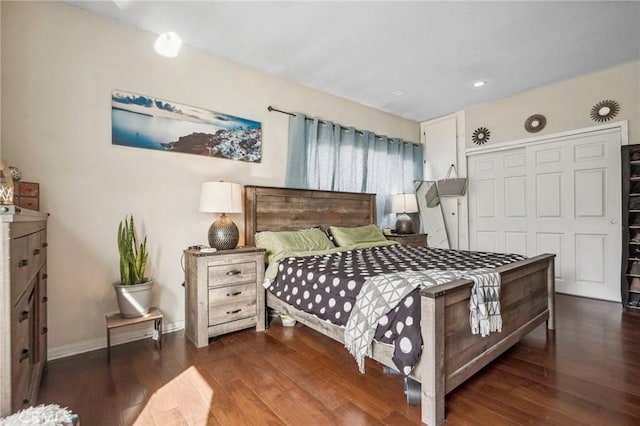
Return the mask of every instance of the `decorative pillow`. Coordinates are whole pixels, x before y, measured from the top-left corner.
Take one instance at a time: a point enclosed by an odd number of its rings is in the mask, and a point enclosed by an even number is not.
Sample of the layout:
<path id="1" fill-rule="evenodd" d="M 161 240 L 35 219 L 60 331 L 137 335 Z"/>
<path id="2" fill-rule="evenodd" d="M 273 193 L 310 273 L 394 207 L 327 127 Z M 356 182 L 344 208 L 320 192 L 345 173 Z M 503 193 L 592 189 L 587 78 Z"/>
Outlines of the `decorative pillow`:
<path id="1" fill-rule="evenodd" d="M 358 227 L 337 227 L 331 226 L 329 229 L 334 238 L 334 242 L 337 246 L 341 247 L 359 243 L 369 242 L 386 241 L 386 239 L 381 230 L 375 224 Z"/>
<path id="2" fill-rule="evenodd" d="M 317 251 L 331 249 L 335 247 L 322 230 L 318 228 L 313 228 L 297 231 L 265 231 L 256 233 L 255 238 L 256 247 L 266 249 L 267 260 L 269 263 L 275 254 L 286 251 Z"/>

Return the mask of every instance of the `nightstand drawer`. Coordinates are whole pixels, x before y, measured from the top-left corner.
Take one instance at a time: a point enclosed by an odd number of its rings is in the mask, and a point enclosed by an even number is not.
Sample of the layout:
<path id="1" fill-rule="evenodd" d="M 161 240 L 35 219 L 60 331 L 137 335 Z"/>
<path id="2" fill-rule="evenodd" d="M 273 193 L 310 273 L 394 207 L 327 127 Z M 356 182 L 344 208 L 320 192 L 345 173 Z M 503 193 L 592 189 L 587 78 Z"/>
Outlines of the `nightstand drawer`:
<path id="1" fill-rule="evenodd" d="M 243 300 L 255 300 L 256 296 L 256 283 L 248 283 L 246 284 L 241 284 L 233 286 L 214 288 L 210 288 L 208 292 L 209 307 L 220 305 L 239 302 Z"/>
<path id="2" fill-rule="evenodd" d="M 230 284 L 250 282 L 256 282 L 256 262 L 247 262 L 245 263 L 237 263 L 225 265 L 214 266 L 208 267 L 208 283 L 209 287 L 214 287 L 227 286 Z"/>
<path id="3" fill-rule="evenodd" d="M 217 336 L 231 332 L 245 329 L 251 327 L 257 326 L 257 319 L 255 316 L 234 321 L 207 327 L 208 337 L 212 337 Z"/>
<path id="4" fill-rule="evenodd" d="M 247 299 L 238 301 L 234 303 L 230 303 L 222 305 L 215 306 L 209 305 L 209 326 L 235 321 L 240 319 L 252 317 L 255 318 L 257 313 L 256 306 L 257 305 L 255 297 L 252 299 Z"/>

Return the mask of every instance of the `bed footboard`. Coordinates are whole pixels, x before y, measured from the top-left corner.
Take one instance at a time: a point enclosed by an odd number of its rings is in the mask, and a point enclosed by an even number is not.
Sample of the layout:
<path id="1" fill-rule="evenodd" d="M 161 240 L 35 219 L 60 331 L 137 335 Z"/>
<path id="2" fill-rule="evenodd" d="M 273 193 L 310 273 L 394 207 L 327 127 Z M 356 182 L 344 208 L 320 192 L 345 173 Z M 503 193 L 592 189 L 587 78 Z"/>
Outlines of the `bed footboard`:
<path id="1" fill-rule="evenodd" d="M 412 377 L 421 382 L 422 402 L 422 422 L 431 425 L 440 425 L 445 419 L 445 395 L 451 391 L 520 340 L 525 335 L 547 320 L 547 329 L 555 329 L 555 314 L 554 254 L 545 254 L 497 268 L 501 275 L 501 314 L 503 321 L 502 333 L 495 332 L 486 337 L 471 334 L 469 322 L 469 305 L 471 280 L 459 280 L 421 290 L 421 328 L 424 344 L 421 360 L 415 368 Z"/>
<path id="2" fill-rule="evenodd" d="M 421 420 L 428 425 L 439 425 L 445 421 L 445 396 L 517 342 L 525 335 L 544 322 L 551 331 L 555 328 L 555 303 L 554 254 L 545 254 L 497 268 L 501 275 L 501 314 L 503 321 L 503 332 L 493 332 L 487 338 L 471 334 L 469 320 L 469 301 L 472 284 L 470 280 L 462 279 L 421 290 L 421 331 L 424 343 L 421 358 L 410 376 L 421 383 Z M 321 320 L 314 316 L 298 310 L 267 292 L 267 305 L 294 318 L 303 324 L 337 341 L 344 342 L 344 329 Z M 373 342 L 373 359 L 394 369 L 392 346 Z"/>

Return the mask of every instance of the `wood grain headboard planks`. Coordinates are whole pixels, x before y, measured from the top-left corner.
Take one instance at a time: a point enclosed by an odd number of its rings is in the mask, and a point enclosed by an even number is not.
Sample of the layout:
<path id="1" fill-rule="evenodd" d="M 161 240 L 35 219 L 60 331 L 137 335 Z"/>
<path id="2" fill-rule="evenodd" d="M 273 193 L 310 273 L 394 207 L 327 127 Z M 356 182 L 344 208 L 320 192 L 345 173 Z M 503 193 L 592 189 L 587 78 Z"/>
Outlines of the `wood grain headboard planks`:
<path id="1" fill-rule="evenodd" d="M 245 186 L 244 210 L 245 214 L 245 244 L 249 246 L 254 245 L 254 236 L 256 232 L 269 230 L 276 231 L 298 230 L 316 226 L 326 229 L 330 226 L 359 226 L 376 223 L 376 211 L 375 194 L 369 194 L 269 187 L 253 186 Z"/>

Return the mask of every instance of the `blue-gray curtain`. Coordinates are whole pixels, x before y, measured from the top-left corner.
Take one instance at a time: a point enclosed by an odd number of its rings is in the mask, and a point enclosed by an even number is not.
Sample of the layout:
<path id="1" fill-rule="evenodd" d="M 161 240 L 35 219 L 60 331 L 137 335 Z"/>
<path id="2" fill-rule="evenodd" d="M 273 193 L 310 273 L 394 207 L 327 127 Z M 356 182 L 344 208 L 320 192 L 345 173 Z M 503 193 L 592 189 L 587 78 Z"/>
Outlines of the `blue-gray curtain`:
<path id="1" fill-rule="evenodd" d="M 379 136 L 367 131 L 358 131 L 329 122 L 321 122 L 316 118 L 308 120 L 304 114 L 297 114 L 290 118 L 286 181 L 286 187 L 356 192 L 376 193 L 378 224 L 383 227 L 393 227 L 394 219 L 391 214 L 391 199 L 393 194 L 414 192 L 413 180 L 423 180 L 423 151 L 422 146 L 383 136 Z"/>

